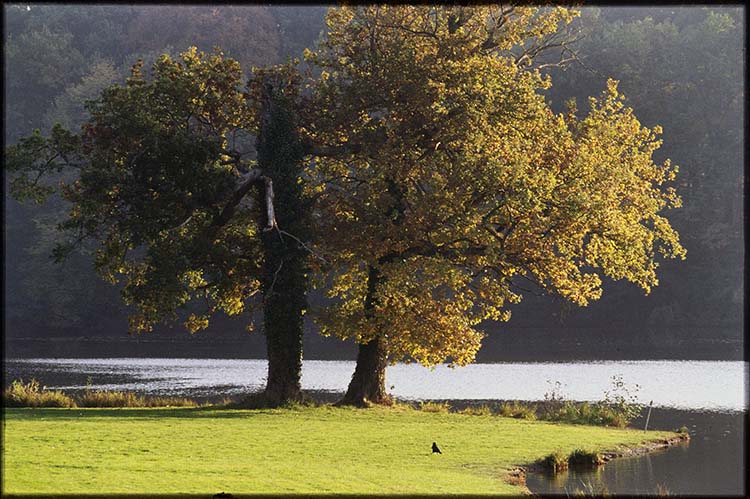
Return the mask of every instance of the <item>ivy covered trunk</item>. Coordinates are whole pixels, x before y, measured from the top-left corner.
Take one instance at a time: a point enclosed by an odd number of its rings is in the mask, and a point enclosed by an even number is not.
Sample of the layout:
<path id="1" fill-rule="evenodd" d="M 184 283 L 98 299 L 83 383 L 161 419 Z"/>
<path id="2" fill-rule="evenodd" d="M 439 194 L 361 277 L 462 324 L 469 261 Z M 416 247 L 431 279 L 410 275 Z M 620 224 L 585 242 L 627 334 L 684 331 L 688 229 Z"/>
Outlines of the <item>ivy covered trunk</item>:
<path id="1" fill-rule="evenodd" d="M 306 240 L 309 223 L 302 197 L 302 186 L 299 181 L 302 165 L 303 149 L 299 143 L 293 115 L 283 93 L 269 85 L 265 85 L 261 126 L 257 141 L 258 166 L 273 183 L 274 208 L 277 227 L 269 220 L 270 227 L 261 234 L 264 256 L 262 276 L 264 327 L 267 347 L 268 373 L 264 401 L 267 405 L 274 406 L 301 399 L 301 385 L 303 316 L 307 303 L 306 299 L 307 287 L 306 251 L 299 242 Z"/>
<path id="2" fill-rule="evenodd" d="M 388 355 L 385 340 L 382 336 L 377 336 L 368 342 L 359 345 L 356 367 L 344 398 L 340 401 L 341 405 L 367 406 L 371 403 L 380 404 L 390 404 L 392 400 L 386 391 L 385 378 L 386 368 L 388 361 Z M 373 318 L 374 313 L 377 286 L 381 278 L 379 271 L 374 267 L 370 267 L 368 273 L 368 288 L 364 306 L 367 319 Z"/>

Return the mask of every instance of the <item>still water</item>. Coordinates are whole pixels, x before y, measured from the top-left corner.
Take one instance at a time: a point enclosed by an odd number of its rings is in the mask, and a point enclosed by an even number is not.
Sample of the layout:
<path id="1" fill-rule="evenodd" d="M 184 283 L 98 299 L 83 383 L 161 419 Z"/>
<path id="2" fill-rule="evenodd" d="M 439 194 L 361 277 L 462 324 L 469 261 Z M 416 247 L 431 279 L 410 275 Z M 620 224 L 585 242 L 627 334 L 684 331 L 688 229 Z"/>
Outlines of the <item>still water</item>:
<path id="1" fill-rule="evenodd" d="M 559 391 L 566 399 L 582 401 L 600 400 L 611 385 L 613 376 L 620 376 L 628 386 L 639 385 L 638 399 L 647 403 L 653 399 L 654 406 L 699 410 L 742 410 L 747 408 L 746 388 L 748 376 L 747 363 L 732 361 L 611 361 L 589 362 L 475 364 L 463 367 L 450 368 L 443 365 L 428 369 L 416 364 L 398 364 L 388 368 L 386 381 L 391 394 L 401 399 L 528 400 L 541 400 L 559 383 Z M 193 396 L 197 397 L 235 395 L 262 390 L 268 364 L 263 360 L 134 358 L 110 358 L 106 359 L 37 359 L 7 360 L 5 366 L 5 380 L 34 377 L 50 388 L 69 390 L 83 389 L 88 381 L 97 389 L 130 390 L 148 394 Z M 307 390 L 338 392 L 344 391 L 354 370 L 354 362 L 305 360 L 303 364 L 302 386 Z"/>
<path id="2" fill-rule="evenodd" d="M 672 430 L 684 425 L 690 429 L 690 443 L 636 458 L 617 459 L 594 471 L 564 473 L 553 477 L 540 474 L 529 474 L 526 485 L 535 493 L 574 494 L 578 492 L 621 494 L 654 494 L 743 495 L 745 491 L 744 435 L 747 406 L 748 363 L 732 361 L 604 361 L 597 362 L 523 363 L 476 364 L 459 368 L 439 366 L 432 370 L 416 365 L 398 364 L 387 369 L 387 384 L 391 394 L 405 400 L 446 399 L 464 403 L 491 403 L 500 400 L 541 400 L 557 385 L 557 392 L 570 400 L 600 400 L 611 386 L 612 376 L 620 376 L 629 387 L 641 386 L 637 393 L 639 401 L 655 405 L 648 428 Z M 114 359 L 39 359 L 5 360 L 4 381 L 35 378 L 48 387 L 72 391 L 84 389 L 89 382 L 94 389 L 126 390 L 155 395 L 176 395 L 213 399 L 258 391 L 263 388 L 267 365 L 265 360 L 118 358 Z M 308 361 L 303 362 L 302 388 L 320 393 L 338 394 L 344 391 L 354 370 L 354 361 Z M 642 418 L 632 424 L 643 428 Z"/>

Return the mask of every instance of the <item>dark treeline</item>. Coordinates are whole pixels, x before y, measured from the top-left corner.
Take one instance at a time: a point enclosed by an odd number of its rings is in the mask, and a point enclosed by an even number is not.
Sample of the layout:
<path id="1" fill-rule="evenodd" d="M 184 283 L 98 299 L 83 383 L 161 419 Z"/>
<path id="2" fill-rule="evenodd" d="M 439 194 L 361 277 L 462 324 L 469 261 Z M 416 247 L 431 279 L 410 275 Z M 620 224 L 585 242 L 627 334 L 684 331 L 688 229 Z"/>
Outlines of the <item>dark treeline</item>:
<path id="1" fill-rule="evenodd" d="M 647 297 L 628 283 L 607 283 L 602 299 L 580 309 L 530 289 L 509 323 L 484 325 L 489 334 L 478 359 L 486 361 L 523 357 L 533 345 L 546 344 L 548 350 L 576 353 L 626 346 L 643 351 L 642 358 L 677 349 L 686 356 L 701 355 L 723 341 L 731 346 L 720 355 L 739 356 L 743 316 L 743 126 L 744 84 L 743 12 L 741 8 L 668 7 L 628 8 L 585 8 L 572 29 L 583 35 L 572 47 L 579 56 L 563 69 L 549 67 L 554 83 L 547 96 L 559 112 L 567 99 L 575 98 L 580 109 L 587 109 L 586 96 L 600 94 L 608 76 L 620 80 L 620 88 L 645 126 L 662 125 L 664 142 L 656 159 L 669 158 L 680 167 L 678 187 L 684 206 L 669 215 L 689 254 L 686 262 L 662 261 L 659 285 Z M 325 7 L 241 6 L 187 6 L 5 5 L 5 140 L 8 144 L 40 127 L 45 133 L 55 121 L 74 128 L 86 118 L 84 103 L 110 84 L 124 82 L 131 65 L 139 58 L 149 65 L 159 53 L 177 54 L 193 44 L 208 52 L 216 45 L 244 67 L 279 63 L 313 45 L 324 28 Z M 127 313 L 115 289 L 97 277 L 87 256 L 75 256 L 58 266 L 48 258 L 57 237 L 55 226 L 66 214 L 61 200 L 40 207 L 21 205 L 5 195 L 5 339 L 80 336 L 122 337 L 127 329 Z M 262 356 L 262 340 L 246 339 L 246 319 L 217 321 L 199 335 L 258 347 L 246 356 Z M 309 333 L 307 357 L 353 357 L 355 348 Z M 170 335 L 165 327 L 154 333 L 176 339 L 188 336 L 178 325 Z M 151 348 L 141 342 L 149 354 L 167 354 L 162 346 Z"/>

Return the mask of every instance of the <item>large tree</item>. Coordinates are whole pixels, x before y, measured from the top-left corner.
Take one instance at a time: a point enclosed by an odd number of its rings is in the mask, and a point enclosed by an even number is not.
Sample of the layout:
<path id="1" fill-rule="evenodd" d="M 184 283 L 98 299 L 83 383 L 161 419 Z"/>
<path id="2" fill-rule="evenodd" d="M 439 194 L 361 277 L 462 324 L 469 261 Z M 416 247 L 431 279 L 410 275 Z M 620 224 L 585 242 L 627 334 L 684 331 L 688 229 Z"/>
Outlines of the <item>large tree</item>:
<path id="1" fill-rule="evenodd" d="M 233 316 L 254 305 L 263 305 L 269 364 L 265 401 L 273 405 L 300 398 L 302 316 L 305 307 L 306 275 L 302 238 L 307 225 L 299 178 L 302 148 L 295 140 L 295 82 L 283 68 L 260 71 L 244 89 L 240 64 L 217 53 L 209 56 L 192 48 L 175 60 L 165 54 L 153 66 L 151 79 L 145 76 L 141 63 L 135 64 L 126 85 L 112 85 L 87 106 L 91 116 L 76 134 L 57 124 L 47 138 L 37 132 L 6 149 L 6 168 L 12 173 L 11 192 L 18 197 L 42 201 L 55 190 L 50 180 L 55 172 L 63 174 L 61 196 L 72 204 L 67 218 L 60 226 L 71 238 L 57 247 L 54 255 L 61 258 L 85 241 L 94 242 L 96 268 L 109 282 L 121 282 L 124 301 L 136 308 L 130 319 L 131 332 L 150 331 L 155 323 L 178 318 L 178 312 L 198 298 L 205 303 L 204 310 L 193 310 L 183 323 L 192 332 L 207 327 L 210 317 L 219 310 Z M 257 134 L 257 161 L 247 159 L 252 147 L 250 134 Z"/>
<path id="2" fill-rule="evenodd" d="M 647 292 L 657 284 L 655 256 L 685 257 L 677 235 L 661 212 L 681 203 L 673 188 L 664 186 L 677 172 L 669 163 L 655 164 L 651 155 L 659 146 L 659 128 L 645 129 L 624 104 L 613 80 L 599 99 L 590 99 L 591 111 L 581 118 L 572 106 L 565 114 L 554 114 L 541 94 L 552 82 L 528 66 L 542 49 L 565 44 L 554 38 L 559 24 L 573 17 L 569 10 L 509 7 L 366 6 L 337 8 L 328 12 L 328 35 L 317 52 L 308 54 L 308 60 L 324 69 L 312 100 L 309 139 L 326 147 L 317 161 L 321 215 L 321 248 L 336 255 L 330 295 L 336 301 L 319 315 L 323 333 L 356 340 L 360 345 L 357 366 L 343 402 L 357 404 L 388 402 L 384 381 L 387 361 L 415 360 L 427 366 L 446 361 L 464 365 L 473 360 L 483 336 L 476 326 L 484 320 L 508 320 L 509 305 L 522 299 L 514 283 L 524 278 L 581 306 L 601 296 L 601 276 L 630 280 Z"/>

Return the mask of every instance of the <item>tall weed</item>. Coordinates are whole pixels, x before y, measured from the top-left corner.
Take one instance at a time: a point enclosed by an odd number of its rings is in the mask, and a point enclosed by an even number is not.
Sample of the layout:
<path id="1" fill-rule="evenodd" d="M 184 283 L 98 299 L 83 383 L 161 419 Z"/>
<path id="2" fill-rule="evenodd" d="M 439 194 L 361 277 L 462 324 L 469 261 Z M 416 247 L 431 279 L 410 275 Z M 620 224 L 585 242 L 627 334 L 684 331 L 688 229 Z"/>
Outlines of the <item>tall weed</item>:
<path id="1" fill-rule="evenodd" d="M 450 404 L 447 402 L 441 402 L 421 401 L 420 404 L 419 409 L 424 412 L 439 413 L 448 413 L 450 410 Z"/>
<path id="2" fill-rule="evenodd" d="M 3 405 L 6 407 L 60 407 L 67 408 L 76 407 L 76 403 L 72 398 L 60 391 L 46 389 L 46 387 L 41 386 L 37 380 L 33 378 L 26 384 L 21 380 L 15 380 L 3 391 Z"/>
<path id="3" fill-rule="evenodd" d="M 528 405 L 517 401 L 509 402 L 506 402 L 501 405 L 499 409 L 498 414 L 505 417 L 512 417 L 518 419 L 528 419 L 532 420 L 536 419 L 536 405 Z"/>

